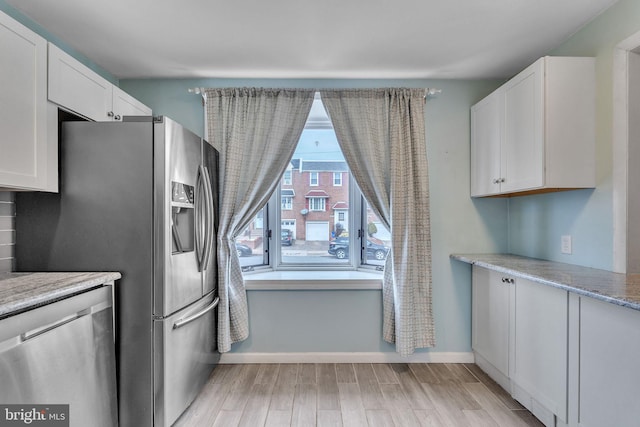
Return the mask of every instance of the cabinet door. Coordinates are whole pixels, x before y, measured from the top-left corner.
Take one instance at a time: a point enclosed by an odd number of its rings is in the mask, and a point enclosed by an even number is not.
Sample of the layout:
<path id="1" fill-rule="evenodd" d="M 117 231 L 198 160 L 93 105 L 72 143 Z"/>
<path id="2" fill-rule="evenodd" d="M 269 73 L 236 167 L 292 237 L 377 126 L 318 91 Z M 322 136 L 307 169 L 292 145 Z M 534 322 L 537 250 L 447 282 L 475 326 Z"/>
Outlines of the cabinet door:
<path id="1" fill-rule="evenodd" d="M 502 135 L 502 91 L 498 90 L 488 96 L 471 108 L 471 197 L 496 194 L 500 192 L 500 150 Z"/>
<path id="2" fill-rule="evenodd" d="M 553 287 L 532 282 L 525 279 L 516 279 L 512 319 L 513 332 L 512 337 L 513 343 L 510 363 L 511 377 L 514 383 L 528 394 L 534 401 L 525 402 L 519 396 L 513 395 L 528 408 L 541 405 L 566 422 L 567 418 L 568 326 L 568 292 Z"/>
<path id="3" fill-rule="evenodd" d="M 501 175 L 504 179 L 501 190 L 505 192 L 538 188 L 544 185 L 544 130 L 543 114 L 544 88 L 543 84 L 544 74 L 544 57 L 520 73 L 504 86 L 504 136 L 501 153 Z"/>
<path id="4" fill-rule="evenodd" d="M 123 116 L 149 116 L 153 113 L 151 109 L 136 99 L 119 88 L 114 86 L 113 89 L 113 120 L 121 121 Z"/>
<path id="5" fill-rule="evenodd" d="M 472 281 L 473 291 L 472 298 L 472 346 L 474 351 L 479 354 L 503 375 L 508 377 L 509 349 L 509 320 L 510 286 L 498 272 L 474 266 Z"/>
<path id="6" fill-rule="evenodd" d="M 640 355 L 640 312 L 589 298 L 580 298 L 580 381 L 579 426 L 584 427 L 609 426 L 637 426 L 640 419 L 640 371 L 637 366 Z"/>
<path id="7" fill-rule="evenodd" d="M 90 119 L 97 121 L 112 121 L 112 84 L 53 44 L 49 43 L 49 81 L 48 94 L 49 100 L 63 107 Z"/>
<path id="8" fill-rule="evenodd" d="M 46 107 L 47 61 L 46 40 L 31 31 L 5 14 L 0 13 L 0 55 L 2 63 L 0 70 L 0 132 L 0 187 L 26 189 L 44 189 L 46 185 L 47 171 L 47 124 Z"/>

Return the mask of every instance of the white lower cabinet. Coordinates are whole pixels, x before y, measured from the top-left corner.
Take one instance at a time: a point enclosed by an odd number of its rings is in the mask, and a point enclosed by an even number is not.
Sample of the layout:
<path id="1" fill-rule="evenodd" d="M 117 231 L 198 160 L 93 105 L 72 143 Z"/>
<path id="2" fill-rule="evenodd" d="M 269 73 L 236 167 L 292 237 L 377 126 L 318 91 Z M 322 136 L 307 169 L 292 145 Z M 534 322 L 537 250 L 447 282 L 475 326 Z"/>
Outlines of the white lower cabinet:
<path id="1" fill-rule="evenodd" d="M 627 308 L 589 298 L 583 297 L 580 299 L 579 384 L 579 405 L 578 426 L 583 427 L 618 426 L 640 426 L 640 311 Z"/>
<path id="2" fill-rule="evenodd" d="M 473 324 L 472 335 L 472 344 L 477 364 L 484 370 L 490 372 L 491 376 L 504 388 L 509 388 L 509 331 L 510 283 L 512 279 L 492 270 L 473 266 L 472 320 Z"/>
<path id="3" fill-rule="evenodd" d="M 560 289 L 519 278 L 516 281 L 513 299 L 510 365 L 510 375 L 512 382 L 512 395 L 547 425 L 555 425 L 554 416 L 566 424 L 568 400 L 567 392 L 568 358 L 568 292 Z"/>
<path id="4" fill-rule="evenodd" d="M 574 291 L 568 290 L 522 278 L 519 274 L 507 275 L 496 270 L 472 265 L 472 343 L 476 364 L 528 409 L 547 427 L 640 427 L 640 311 L 581 294 L 578 282 Z"/>
<path id="5" fill-rule="evenodd" d="M 547 426 L 566 425 L 568 417 L 568 292 L 552 287 L 473 265 L 472 345 L 477 364 Z"/>

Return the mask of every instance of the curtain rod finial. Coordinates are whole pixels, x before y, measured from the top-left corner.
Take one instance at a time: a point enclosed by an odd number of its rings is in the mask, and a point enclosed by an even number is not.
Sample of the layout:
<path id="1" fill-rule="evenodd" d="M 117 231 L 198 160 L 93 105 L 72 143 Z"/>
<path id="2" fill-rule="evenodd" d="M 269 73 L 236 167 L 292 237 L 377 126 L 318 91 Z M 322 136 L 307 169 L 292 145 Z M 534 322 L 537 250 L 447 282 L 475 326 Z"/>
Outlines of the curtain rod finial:
<path id="1" fill-rule="evenodd" d="M 433 88 L 428 88 L 426 89 L 425 98 L 437 95 L 438 94 L 442 93 L 442 91 L 441 89 Z"/>

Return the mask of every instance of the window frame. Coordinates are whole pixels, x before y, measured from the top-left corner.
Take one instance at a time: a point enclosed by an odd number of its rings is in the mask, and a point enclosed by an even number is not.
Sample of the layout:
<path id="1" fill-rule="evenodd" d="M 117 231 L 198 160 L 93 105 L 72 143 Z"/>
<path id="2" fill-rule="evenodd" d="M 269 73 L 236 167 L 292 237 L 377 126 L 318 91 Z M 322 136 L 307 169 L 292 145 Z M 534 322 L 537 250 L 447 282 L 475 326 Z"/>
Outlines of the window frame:
<path id="1" fill-rule="evenodd" d="M 281 188 L 278 187 L 265 207 L 263 215 L 264 227 L 263 264 L 254 265 L 243 267 L 243 274 L 247 277 L 254 274 L 260 274 L 271 271 L 296 271 L 300 272 L 327 271 L 343 272 L 348 271 L 357 271 L 375 273 L 375 276 L 370 279 L 375 283 L 377 275 L 382 273 L 380 266 L 367 263 L 367 256 L 365 244 L 363 244 L 363 236 L 366 240 L 367 214 L 366 207 L 367 203 L 351 174 L 349 174 L 350 186 L 350 206 L 354 207 L 349 209 L 349 230 L 355 230 L 349 233 L 350 240 L 349 257 L 348 262 L 319 264 L 303 263 L 285 263 L 282 259 L 281 230 L 283 230 L 280 204 L 275 202 L 281 198 Z M 254 283 L 258 283 L 259 279 L 253 278 Z M 297 287 L 286 285 L 293 289 Z M 256 290 L 260 286 L 256 284 Z M 305 289 L 304 285 L 299 288 Z"/>
<path id="2" fill-rule="evenodd" d="M 293 196 L 281 196 L 281 209 L 284 210 L 293 210 Z M 285 200 L 288 200 L 287 207 L 285 207 Z"/>
<path id="3" fill-rule="evenodd" d="M 315 171 L 317 172 L 310 171 L 309 174 L 309 186 L 312 187 L 316 187 L 320 185 L 320 177 L 319 172 Z M 315 184 L 314 181 L 314 176 L 315 178 Z"/>
<path id="4" fill-rule="evenodd" d="M 282 181 L 282 185 L 292 186 L 292 176 L 293 174 L 292 169 L 286 169 L 283 175 Z"/>
<path id="5" fill-rule="evenodd" d="M 342 172 L 333 172 L 333 186 L 335 187 L 344 185 L 342 183 L 343 179 Z M 336 178 L 339 178 L 337 181 Z"/>
<path id="6" fill-rule="evenodd" d="M 327 202 L 325 197 L 308 197 L 308 207 L 309 211 L 314 212 L 325 212 L 327 211 L 326 206 L 327 206 Z M 320 208 L 319 209 L 316 205 L 317 202 L 322 207 Z"/>
<path id="7" fill-rule="evenodd" d="M 292 278 L 283 288 L 306 289 L 305 283 L 317 281 L 317 272 L 329 273 L 334 272 L 345 277 L 357 277 L 352 274 L 371 273 L 365 281 L 371 285 L 370 289 L 379 288 L 382 276 L 379 265 L 368 264 L 366 246 L 367 236 L 367 215 L 366 208 L 367 204 L 349 169 L 346 178 L 348 182 L 348 203 L 347 224 L 349 232 L 349 259 L 326 263 L 296 262 L 283 262 L 281 238 L 282 224 L 282 212 L 290 209 L 282 209 L 282 191 L 289 191 L 281 187 L 293 185 L 293 174 L 292 169 L 288 168 L 282 178 L 265 207 L 264 214 L 264 245 L 263 264 L 243 268 L 243 274 L 252 283 L 254 289 L 261 289 L 260 284 L 263 280 L 267 288 L 275 284 L 273 277 L 279 277 L 282 273 Z M 321 175 L 320 171 L 309 171 L 309 187 L 320 187 Z M 310 212 L 323 212 L 311 209 L 311 199 L 323 198 L 324 212 L 332 209 L 326 197 L 309 197 L 309 201 L 305 204 Z M 339 175 L 339 186 L 344 186 L 345 172 L 333 172 L 331 185 L 336 186 L 336 179 Z M 346 284 L 350 279 L 345 279 L 344 288 L 351 288 Z M 294 283 L 296 277 L 300 277 L 297 287 Z M 289 179 L 284 179 L 289 171 Z"/>

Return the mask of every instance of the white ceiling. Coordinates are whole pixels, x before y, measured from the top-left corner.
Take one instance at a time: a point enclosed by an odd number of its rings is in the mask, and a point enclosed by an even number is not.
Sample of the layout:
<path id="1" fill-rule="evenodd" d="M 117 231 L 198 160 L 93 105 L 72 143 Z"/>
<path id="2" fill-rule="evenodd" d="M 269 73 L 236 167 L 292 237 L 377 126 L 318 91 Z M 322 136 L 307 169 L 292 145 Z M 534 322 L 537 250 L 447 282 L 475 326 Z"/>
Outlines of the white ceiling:
<path id="1" fill-rule="evenodd" d="M 10 4 L 118 78 L 443 78 L 469 79 L 509 77 L 560 44 L 617 0 L 132 0 L 7 0 Z"/>

